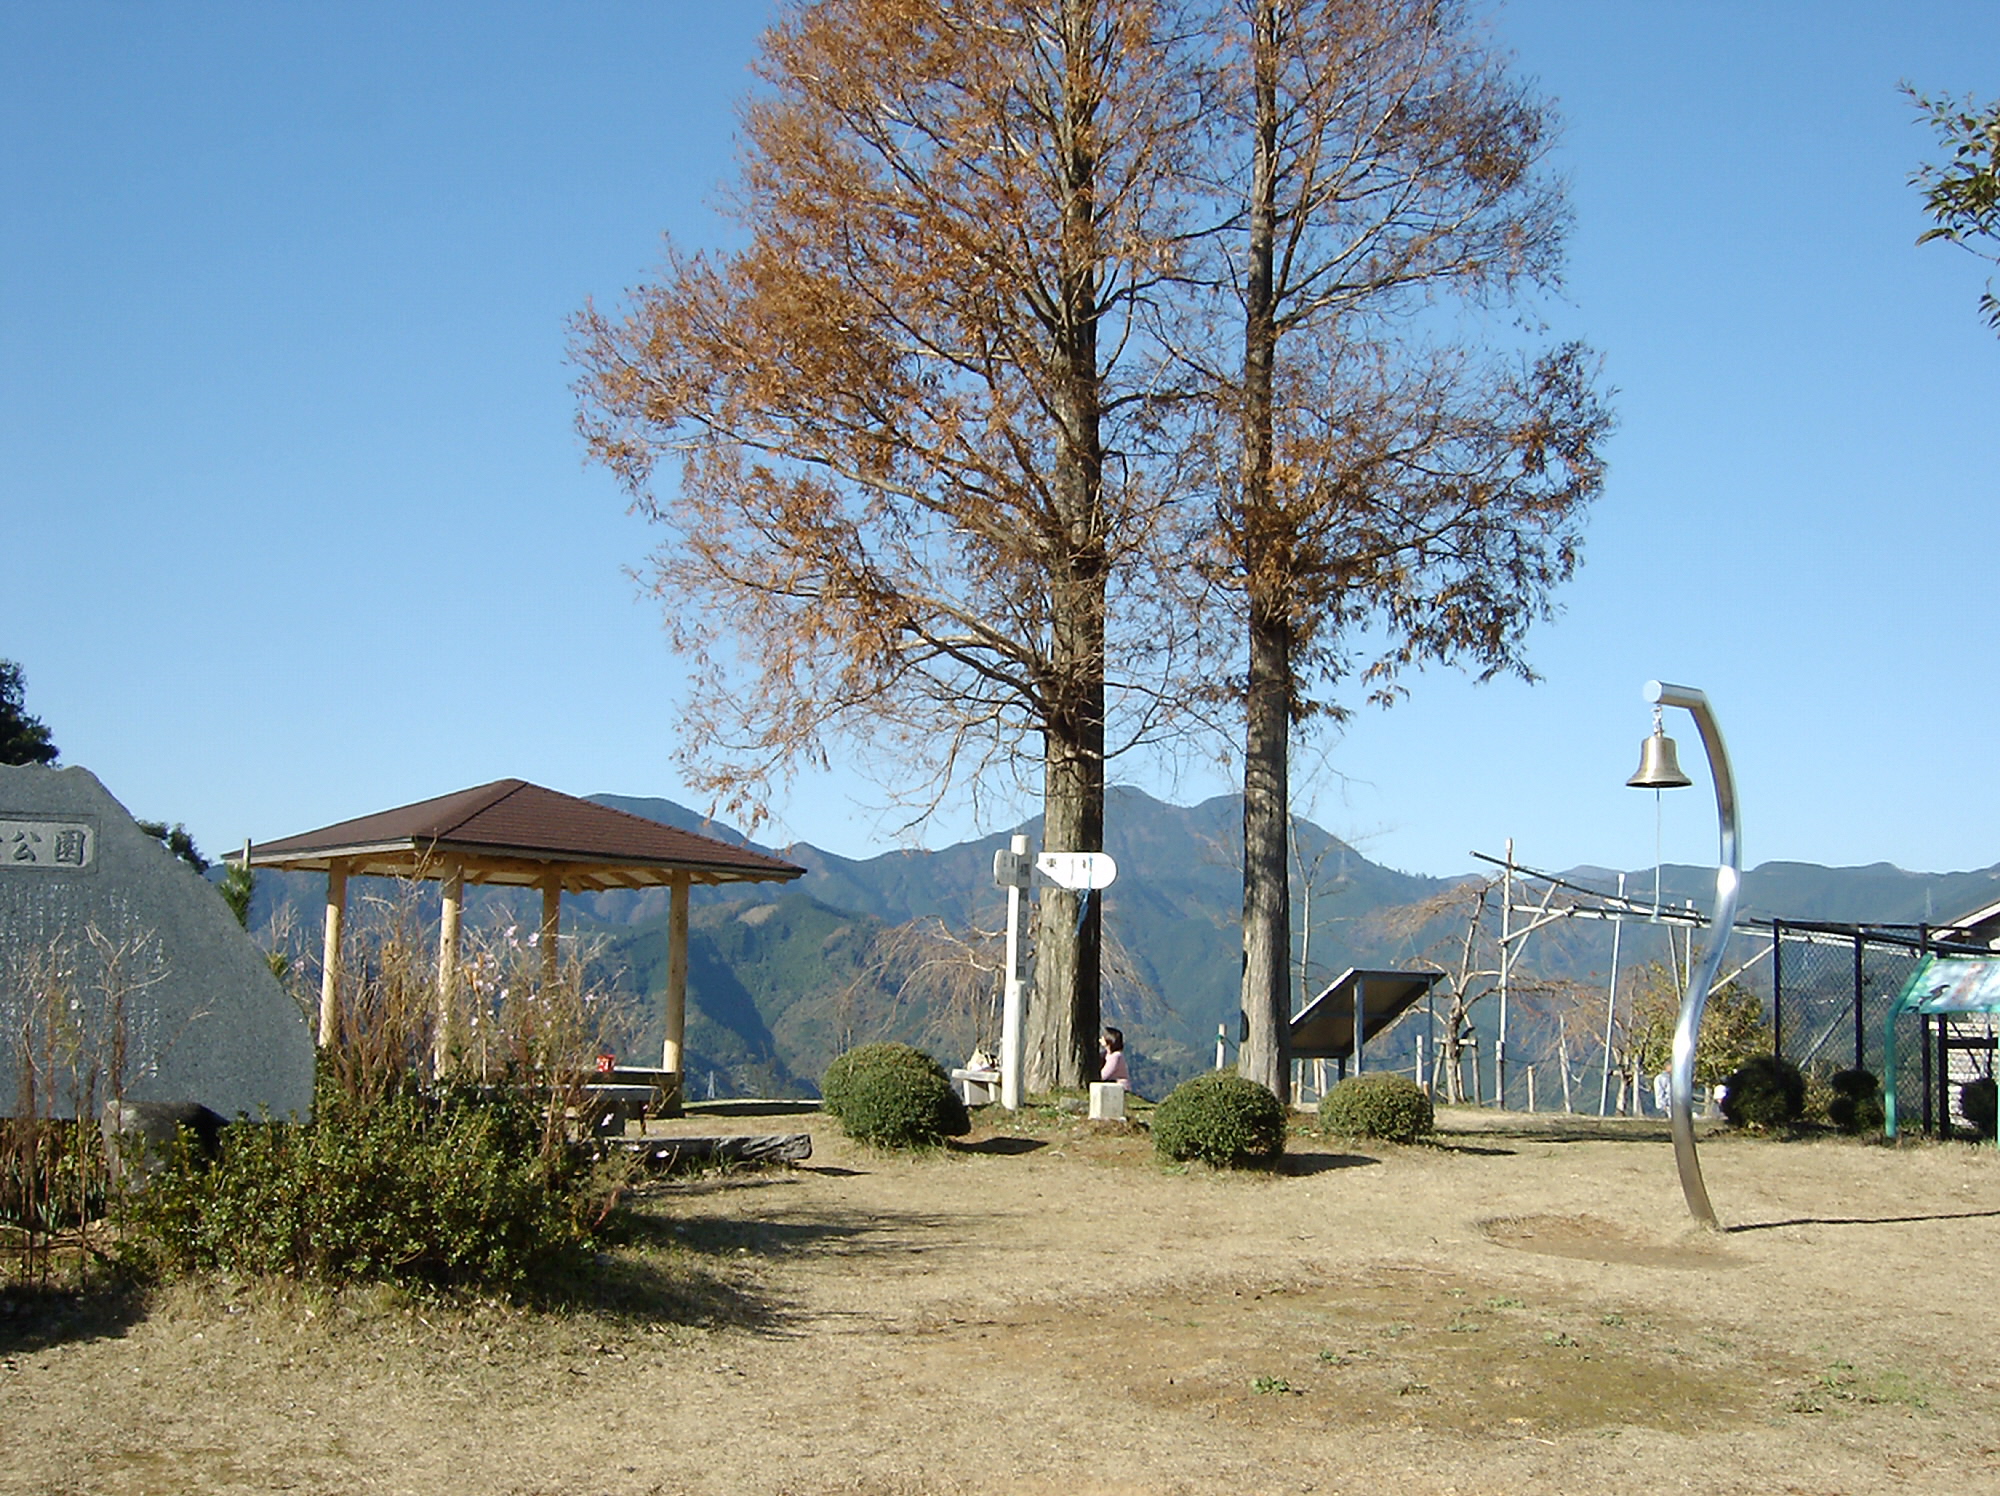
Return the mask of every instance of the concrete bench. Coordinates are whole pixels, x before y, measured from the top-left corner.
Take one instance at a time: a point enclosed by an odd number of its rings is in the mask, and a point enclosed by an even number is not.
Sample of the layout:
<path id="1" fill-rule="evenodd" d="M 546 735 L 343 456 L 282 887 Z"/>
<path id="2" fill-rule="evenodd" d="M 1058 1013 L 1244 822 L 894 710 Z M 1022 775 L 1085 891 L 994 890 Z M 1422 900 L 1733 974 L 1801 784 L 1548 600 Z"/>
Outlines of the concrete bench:
<path id="1" fill-rule="evenodd" d="M 623 1135 L 631 1121 L 642 1118 L 661 1096 L 660 1088 L 646 1084 L 586 1083 L 583 1088 L 586 1102 L 594 1101 L 603 1104 L 604 1110 L 597 1119 L 595 1130 L 601 1135 Z"/>
<path id="2" fill-rule="evenodd" d="M 962 1098 L 968 1106 L 987 1104 L 999 1100 L 1001 1076 L 997 1070 L 957 1068 L 949 1072 L 950 1077 L 958 1086 Z"/>

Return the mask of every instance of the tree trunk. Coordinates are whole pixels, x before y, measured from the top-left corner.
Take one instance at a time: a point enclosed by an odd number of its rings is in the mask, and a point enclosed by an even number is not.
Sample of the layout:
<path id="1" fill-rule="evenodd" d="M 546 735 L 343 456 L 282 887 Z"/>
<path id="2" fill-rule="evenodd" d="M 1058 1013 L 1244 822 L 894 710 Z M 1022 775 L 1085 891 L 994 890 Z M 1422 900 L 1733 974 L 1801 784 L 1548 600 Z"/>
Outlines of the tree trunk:
<path id="1" fill-rule="evenodd" d="M 1044 884 L 1039 897 L 1034 992 L 1027 1023 L 1027 1088 L 1032 1092 L 1083 1085 L 1097 1074 L 1090 1063 L 1100 1019 L 1101 895 L 1085 896 Z M 1102 754 L 1082 751 L 1049 735 L 1045 766 L 1044 847 L 1055 850 L 1102 850 L 1104 773 Z"/>
<path id="2" fill-rule="evenodd" d="M 1288 869 L 1288 759 L 1292 690 L 1289 558 L 1274 508 L 1278 500 L 1272 482 L 1274 428 L 1273 385 L 1276 344 L 1274 254 L 1276 231 L 1278 17 L 1273 0 L 1260 0 L 1252 36 L 1256 123 L 1246 269 L 1241 520 L 1249 619 L 1244 788 L 1244 855 L 1242 1007 L 1248 1031 L 1239 1055 L 1239 1072 L 1267 1086 L 1285 1103 L 1290 1104 L 1289 998 L 1291 971 L 1291 926 Z"/>
<path id="3" fill-rule="evenodd" d="M 1290 1102 L 1289 1021 L 1291 926 L 1287 856 L 1289 695 L 1287 687 L 1289 643 L 1284 621 L 1267 618 L 1253 620 L 1250 637 L 1249 705 L 1244 774 L 1244 855 L 1242 1007 L 1249 1024 L 1239 1058 L 1240 1073 L 1269 1087 L 1283 1101 Z"/>
<path id="4" fill-rule="evenodd" d="M 1097 340 L 1099 251 L 1096 216 L 1096 120 L 1103 84 L 1093 55 L 1097 21 L 1095 0 L 1065 0 L 1059 19 L 1066 69 L 1058 142 L 1064 213 L 1059 312 L 1051 335 L 1063 376 L 1051 404 L 1056 426 L 1051 490 L 1056 522 L 1050 535 L 1050 620 L 1044 736 L 1044 849 L 1061 851 L 1102 851 L 1104 811 L 1106 572 L 1102 484 L 1101 387 Z M 1090 1065 L 1100 1017 L 1101 912 L 1099 898 L 1044 886 L 1038 910 L 1034 995 L 1026 1025 L 1026 1082 L 1030 1092 L 1081 1085 L 1096 1075 Z"/>

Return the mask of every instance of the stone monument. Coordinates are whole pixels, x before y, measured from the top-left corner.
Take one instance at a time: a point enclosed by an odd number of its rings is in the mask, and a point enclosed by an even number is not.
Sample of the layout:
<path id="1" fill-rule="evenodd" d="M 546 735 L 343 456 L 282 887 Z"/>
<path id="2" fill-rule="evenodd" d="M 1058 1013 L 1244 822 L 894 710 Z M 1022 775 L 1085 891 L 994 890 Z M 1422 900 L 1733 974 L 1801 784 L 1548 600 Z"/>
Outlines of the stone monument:
<path id="1" fill-rule="evenodd" d="M 306 1020 L 214 887 L 143 831 L 91 773 L 79 767 L 0 766 L 0 1115 L 97 1116 L 107 1102 L 199 1104 L 225 1117 L 309 1115 L 315 1051 Z"/>

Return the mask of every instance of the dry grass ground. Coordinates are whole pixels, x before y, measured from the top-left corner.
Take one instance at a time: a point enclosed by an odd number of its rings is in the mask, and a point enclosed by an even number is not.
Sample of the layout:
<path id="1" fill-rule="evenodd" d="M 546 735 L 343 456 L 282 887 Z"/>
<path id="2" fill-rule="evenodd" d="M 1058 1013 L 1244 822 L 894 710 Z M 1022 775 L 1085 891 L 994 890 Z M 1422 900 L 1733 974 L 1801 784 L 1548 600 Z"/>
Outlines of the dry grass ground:
<path id="1" fill-rule="evenodd" d="M 0 1492 L 209 1493 L 256 1491 L 463 1493 L 1182 1492 L 1975 1492 L 2000 1490 L 2000 1159 L 1991 1148 L 1706 1140 L 1702 1159 L 1726 1234 L 1689 1231 L 1662 1131 L 1464 1117 L 1436 1147 L 1345 1147 L 1301 1137 L 1280 1176 L 1162 1170 L 1141 1134 L 1052 1121 L 923 1158 L 856 1151 L 822 1119 L 697 1117 L 677 1126 L 708 1131 L 812 1130 L 817 1153 L 807 1166 L 659 1184 L 642 1200 L 632 1237 L 600 1260 L 594 1310 L 551 1314 L 214 1284 L 67 1316 L 17 1302 L 0 1320 Z"/>

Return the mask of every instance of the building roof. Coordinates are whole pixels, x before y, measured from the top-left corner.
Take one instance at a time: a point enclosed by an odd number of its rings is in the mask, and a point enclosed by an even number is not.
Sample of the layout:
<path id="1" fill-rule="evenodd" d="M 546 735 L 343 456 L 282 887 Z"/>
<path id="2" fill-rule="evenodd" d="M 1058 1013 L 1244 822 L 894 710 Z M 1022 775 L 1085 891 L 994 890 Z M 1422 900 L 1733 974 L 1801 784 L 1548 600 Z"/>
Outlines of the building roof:
<path id="1" fill-rule="evenodd" d="M 775 856 L 667 825 L 511 777 L 250 847 L 251 866 L 322 872 L 341 860 L 354 875 L 438 878 L 452 861 L 462 864 L 468 882 L 532 885 L 557 872 L 569 889 L 586 890 L 655 886 L 685 875 L 694 882 L 783 881 L 801 877 L 805 869 Z"/>
<path id="2" fill-rule="evenodd" d="M 1930 932 L 1934 939 L 2000 948 L 2000 900 L 1986 903 L 1948 923 L 1932 924 Z"/>

